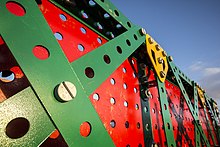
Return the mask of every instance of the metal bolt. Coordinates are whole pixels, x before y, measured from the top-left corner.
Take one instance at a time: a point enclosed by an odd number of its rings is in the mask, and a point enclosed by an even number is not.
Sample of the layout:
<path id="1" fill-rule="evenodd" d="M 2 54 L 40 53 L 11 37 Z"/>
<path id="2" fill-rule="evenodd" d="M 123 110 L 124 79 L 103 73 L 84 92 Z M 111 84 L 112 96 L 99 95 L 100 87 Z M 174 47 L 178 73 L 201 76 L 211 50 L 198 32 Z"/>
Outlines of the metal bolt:
<path id="1" fill-rule="evenodd" d="M 160 56 L 158 59 L 159 64 L 162 64 L 164 61 Z"/>
<path id="2" fill-rule="evenodd" d="M 153 142 L 152 147 L 158 147 L 158 146 L 155 142 L 154 144 Z"/>
<path id="3" fill-rule="evenodd" d="M 146 64 L 142 63 L 140 63 L 140 66 L 142 70 L 145 70 L 146 66 Z"/>
<path id="4" fill-rule="evenodd" d="M 75 85 L 73 83 L 66 81 L 65 81 L 61 83 L 55 88 L 55 96 L 57 99 L 58 100 L 63 102 L 67 102 L 71 100 L 76 97 L 77 91 Z"/>
<path id="5" fill-rule="evenodd" d="M 157 51 L 160 51 L 161 49 L 160 45 L 157 45 L 155 46 Z"/>
<path id="6" fill-rule="evenodd" d="M 150 90 L 145 90 L 145 94 L 148 99 L 151 98 L 152 98 L 152 94 L 151 94 Z"/>
<path id="7" fill-rule="evenodd" d="M 163 78 L 165 78 L 166 75 L 164 71 L 160 71 L 160 76 Z"/>
<path id="8" fill-rule="evenodd" d="M 167 55 L 166 51 L 162 51 L 162 54 L 165 58 Z"/>
<path id="9" fill-rule="evenodd" d="M 171 56 L 168 57 L 169 61 L 173 62 L 171 61 L 173 61 L 173 57 Z"/>
<path id="10" fill-rule="evenodd" d="M 146 35 L 147 34 L 145 29 L 143 28 L 142 27 L 140 31 L 141 35 Z"/>
<path id="11" fill-rule="evenodd" d="M 150 37 L 149 36 L 148 41 L 150 44 L 153 44 L 154 40 Z"/>

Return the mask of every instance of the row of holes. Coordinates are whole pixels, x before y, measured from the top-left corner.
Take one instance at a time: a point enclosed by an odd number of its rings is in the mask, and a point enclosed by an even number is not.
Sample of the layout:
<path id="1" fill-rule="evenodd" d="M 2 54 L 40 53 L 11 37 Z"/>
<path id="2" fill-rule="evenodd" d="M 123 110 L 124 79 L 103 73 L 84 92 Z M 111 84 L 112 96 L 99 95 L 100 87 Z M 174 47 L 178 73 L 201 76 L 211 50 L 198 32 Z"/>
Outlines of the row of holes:
<path id="1" fill-rule="evenodd" d="M 89 78 L 93 78 L 95 75 L 93 68 L 89 67 L 86 67 L 85 71 L 85 75 Z M 111 59 L 110 59 L 109 55 L 105 54 L 103 57 L 103 59 L 106 64 L 110 64 L 111 63 Z M 116 49 L 119 54 L 122 54 L 122 50 L 120 46 L 117 46 Z M 131 46 L 131 43 L 127 38 L 126 43 L 128 46 Z M 133 36 L 136 41 L 138 39 L 136 35 L 134 34 Z M 132 64 L 134 64 L 134 62 L 132 59 Z M 133 76 L 135 76 L 134 73 Z"/>
<path id="2" fill-rule="evenodd" d="M 116 126 L 116 121 L 115 120 L 111 120 L 110 123 L 111 128 L 115 128 Z M 125 128 L 127 128 L 127 130 L 130 126 L 130 124 L 127 120 L 125 123 Z M 139 129 L 141 128 L 141 124 L 138 122 L 137 121 L 136 128 Z"/>

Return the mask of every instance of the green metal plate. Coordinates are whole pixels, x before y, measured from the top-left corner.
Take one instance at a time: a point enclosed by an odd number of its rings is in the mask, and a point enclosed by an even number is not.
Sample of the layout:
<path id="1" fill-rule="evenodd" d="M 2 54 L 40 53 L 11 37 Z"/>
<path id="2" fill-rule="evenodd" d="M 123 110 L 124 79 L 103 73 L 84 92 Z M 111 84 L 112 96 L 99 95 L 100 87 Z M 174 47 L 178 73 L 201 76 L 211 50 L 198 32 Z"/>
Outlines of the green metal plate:
<path id="1" fill-rule="evenodd" d="M 25 10 L 26 14 L 23 16 L 16 16 L 8 11 L 5 5 L 7 1 L 5 0 L 0 1 L 1 13 L 0 20 L 5 20 L 0 22 L 0 30 L 2 37 L 15 57 L 26 76 L 30 82 L 39 99 L 42 103 L 56 126 L 69 146 L 89 146 L 93 144 L 97 146 L 105 146 L 107 143 L 110 147 L 114 145 L 111 139 L 100 120 L 88 97 L 85 93 L 71 66 L 70 65 L 46 22 L 34 0 L 25 1 L 21 0 L 16 0 Z M 76 97 L 71 102 L 62 103 L 56 100 L 54 96 L 54 88 L 63 81 L 69 81 L 75 85 L 77 92 Z M 44 47 L 48 50 L 50 57 L 45 60 L 40 60 L 34 56 L 32 50 L 37 44 Z M 80 125 L 85 122 L 89 122 L 91 126 L 91 134 L 87 137 L 80 136 Z M 97 141 L 98 138 L 101 141 Z"/>
<path id="2" fill-rule="evenodd" d="M 55 129 L 55 128 L 49 118 L 39 101 L 33 91 L 30 87 L 29 87 L 11 97 L 2 103 L 0 103 L 0 137 L 1 143 L 0 141 L 0 146 L 24 146 L 26 147 L 37 146 L 43 142 Z M 28 131 L 23 137 L 15 139 L 9 138 L 6 134 L 6 127 L 8 123 L 12 120 L 16 118 L 22 118 L 20 117 L 25 118 L 29 121 L 30 126 Z M 17 124 L 15 120 L 15 127 L 19 126 L 22 128 L 21 129 L 26 126 L 21 126 L 17 120 Z"/>

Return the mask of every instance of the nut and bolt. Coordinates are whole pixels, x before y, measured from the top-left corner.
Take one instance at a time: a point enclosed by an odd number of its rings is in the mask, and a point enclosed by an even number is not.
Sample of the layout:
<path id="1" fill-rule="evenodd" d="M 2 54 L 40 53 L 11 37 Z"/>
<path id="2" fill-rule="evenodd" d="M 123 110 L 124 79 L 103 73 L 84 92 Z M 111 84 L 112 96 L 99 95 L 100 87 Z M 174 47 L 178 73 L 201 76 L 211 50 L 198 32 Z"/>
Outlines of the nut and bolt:
<path id="1" fill-rule="evenodd" d="M 158 60 L 159 64 L 162 64 L 164 61 L 161 56 L 160 58 L 159 56 Z"/>
<path id="2" fill-rule="evenodd" d="M 165 78 L 166 75 L 164 71 L 160 71 L 160 76 L 163 78 Z"/>
<path id="3" fill-rule="evenodd" d="M 152 94 L 151 94 L 150 90 L 146 89 L 148 90 L 145 90 L 145 94 L 148 99 L 151 98 L 152 98 Z"/>
<path id="4" fill-rule="evenodd" d="M 151 36 L 150 38 L 149 36 L 148 41 L 151 45 L 152 43 L 153 45 L 154 41 Z"/>
<path id="5" fill-rule="evenodd" d="M 167 55 L 166 51 L 162 51 L 162 54 L 165 58 Z"/>
<path id="6" fill-rule="evenodd" d="M 143 28 L 140 29 L 140 34 L 142 35 L 146 35 L 147 34 L 145 29 Z"/>
<path id="7" fill-rule="evenodd" d="M 171 56 L 168 57 L 169 61 L 173 62 L 171 61 L 173 61 L 173 57 Z"/>
<path id="8" fill-rule="evenodd" d="M 157 51 L 160 51 L 161 49 L 160 45 L 157 45 L 155 46 Z"/>
<path id="9" fill-rule="evenodd" d="M 76 97 L 77 92 L 76 88 L 74 84 L 68 81 L 65 81 L 61 83 L 55 88 L 55 96 L 57 100 L 63 102 L 67 102 L 71 100 Z"/>

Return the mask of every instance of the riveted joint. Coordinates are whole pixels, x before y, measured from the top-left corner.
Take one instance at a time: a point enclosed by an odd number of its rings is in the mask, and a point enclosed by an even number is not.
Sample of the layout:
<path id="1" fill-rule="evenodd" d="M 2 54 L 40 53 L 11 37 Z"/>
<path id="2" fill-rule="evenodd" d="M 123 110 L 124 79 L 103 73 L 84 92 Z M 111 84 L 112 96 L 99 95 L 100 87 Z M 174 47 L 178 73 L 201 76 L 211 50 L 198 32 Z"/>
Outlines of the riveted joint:
<path id="1" fill-rule="evenodd" d="M 161 71 L 160 74 L 161 77 L 164 78 L 165 78 L 166 75 L 164 71 Z"/>
<path id="2" fill-rule="evenodd" d="M 167 55 L 166 51 L 162 51 L 162 54 L 165 58 Z"/>
<path id="3" fill-rule="evenodd" d="M 54 93 L 56 99 L 61 102 L 67 102 L 75 98 L 77 93 L 77 91 L 75 85 L 73 83 L 66 81 L 65 81 L 61 83 L 57 86 L 56 86 L 54 90 L 55 90 Z"/>
<path id="4" fill-rule="evenodd" d="M 156 44 L 158 45 L 155 46 L 157 51 L 160 51 L 161 49 L 160 45 Z"/>
<path id="5" fill-rule="evenodd" d="M 143 28 L 140 29 L 140 34 L 142 35 L 146 35 L 147 33 L 145 29 Z"/>
<path id="6" fill-rule="evenodd" d="M 168 57 L 168 58 L 171 63 L 173 61 L 173 57 L 171 56 Z"/>
<path id="7" fill-rule="evenodd" d="M 145 90 L 145 94 L 147 98 L 148 99 L 152 98 L 152 94 L 151 94 L 150 90 L 146 89 L 148 90 Z"/>
<path id="8" fill-rule="evenodd" d="M 158 59 L 159 64 L 162 64 L 164 61 L 160 56 Z"/>

